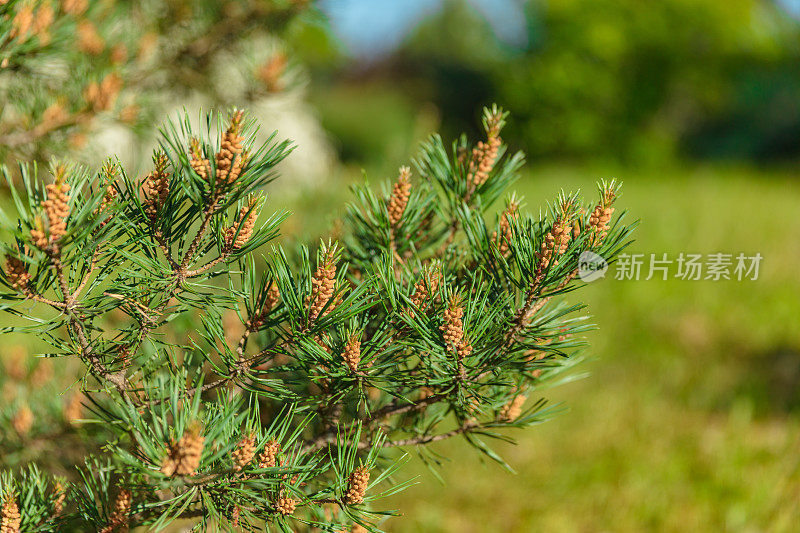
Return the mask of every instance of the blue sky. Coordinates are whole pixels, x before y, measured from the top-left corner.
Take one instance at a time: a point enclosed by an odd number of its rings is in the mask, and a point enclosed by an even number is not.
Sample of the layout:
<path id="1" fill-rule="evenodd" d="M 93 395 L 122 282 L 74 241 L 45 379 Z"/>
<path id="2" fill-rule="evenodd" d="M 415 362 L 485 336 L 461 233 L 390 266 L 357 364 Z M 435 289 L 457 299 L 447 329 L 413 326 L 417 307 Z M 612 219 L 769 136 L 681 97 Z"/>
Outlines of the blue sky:
<path id="1" fill-rule="evenodd" d="M 318 4 L 328 17 L 334 31 L 353 55 L 366 58 L 373 58 L 390 51 L 415 27 L 419 20 L 436 12 L 441 8 L 444 0 L 320 0 Z M 523 0 L 466 0 L 476 9 L 483 14 L 501 39 L 513 43 L 524 43 L 526 38 L 526 28 L 522 10 Z"/>

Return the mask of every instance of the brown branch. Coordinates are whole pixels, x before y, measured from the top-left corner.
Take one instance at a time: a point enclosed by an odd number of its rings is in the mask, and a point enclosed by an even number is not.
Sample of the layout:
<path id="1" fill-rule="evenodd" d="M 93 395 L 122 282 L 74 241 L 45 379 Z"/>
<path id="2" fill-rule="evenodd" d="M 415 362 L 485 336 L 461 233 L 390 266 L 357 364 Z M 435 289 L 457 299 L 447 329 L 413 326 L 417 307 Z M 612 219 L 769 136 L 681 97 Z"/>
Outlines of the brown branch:
<path id="1" fill-rule="evenodd" d="M 162 252 L 169 263 L 173 270 L 177 270 L 179 266 L 172 256 L 171 251 L 165 240 L 163 235 L 159 229 L 154 229 L 153 236 Z"/>
<path id="2" fill-rule="evenodd" d="M 184 275 L 188 278 L 196 277 L 206 272 L 221 262 L 227 259 L 228 253 L 223 253 L 223 254 L 199 268 L 194 270 L 187 270 Z"/>
<path id="3" fill-rule="evenodd" d="M 75 334 L 81 349 L 81 357 L 88 363 L 90 370 L 95 377 L 100 378 L 114 385 L 123 397 L 127 397 L 128 384 L 123 371 L 115 373 L 111 373 L 94 353 L 86 335 L 85 328 L 82 322 L 74 310 L 76 305 L 74 296 L 70 293 L 58 247 L 54 245 L 48 252 L 52 260 L 56 275 L 64 300 L 63 312 L 69 317 L 69 325 Z"/>

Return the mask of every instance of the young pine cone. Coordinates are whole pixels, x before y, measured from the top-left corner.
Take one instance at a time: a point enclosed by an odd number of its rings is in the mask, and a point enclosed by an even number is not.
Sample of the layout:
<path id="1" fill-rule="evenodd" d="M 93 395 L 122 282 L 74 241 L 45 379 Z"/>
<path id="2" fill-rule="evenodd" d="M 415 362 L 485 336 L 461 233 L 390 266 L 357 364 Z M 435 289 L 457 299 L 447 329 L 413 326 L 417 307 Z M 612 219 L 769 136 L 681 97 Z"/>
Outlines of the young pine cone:
<path id="1" fill-rule="evenodd" d="M 62 513 L 65 499 L 66 499 L 67 493 L 66 489 L 62 483 L 62 482 L 57 480 L 54 485 L 53 493 L 54 497 L 53 502 L 53 515 L 58 516 Z"/>
<path id="2" fill-rule="evenodd" d="M 117 496 L 113 511 L 109 517 L 109 522 L 104 528 L 100 530 L 100 533 L 123 533 L 128 531 L 129 518 L 132 500 L 132 492 L 124 488 Z"/>
<path id="3" fill-rule="evenodd" d="M 5 495 L 3 504 L 0 510 L 0 533 L 19 533 L 21 524 L 21 516 L 15 496 L 11 492 L 7 492 Z"/>
<path id="4" fill-rule="evenodd" d="M 243 152 L 243 145 L 244 137 L 240 135 L 243 117 L 243 111 L 235 111 L 232 117 L 229 127 L 223 134 L 221 138 L 220 149 L 215 158 L 216 166 L 216 178 L 218 187 L 222 187 L 233 184 L 238 178 L 244 165 L 245 156 Z"/>
<path id="5" fill-rule="evenodd" d="M 188 429 L 177 443 L 173 442 L 170 446 L 167 455 L 162 462 L 161 472 L 168 476 L 178 475 L 187 476 L 195 475 L 201 461 L 205 438 L 201 434 L 199 428 L 195 428 Z"/>
<path id="6" fill-rule="evenodd" d="M 596 235 L 594 244 L 599 244 L 606 236 L 610 227 L 609 223 L 615 210 L 613 204 L 617 196 L 618 188 L 613 179 L 609 184 L 603 183 L 601 187 L 601 200 L 594 208 L 589 218 L 588 225 L 590 229 Z"/>
<path id="7" fill-rule="evenodd" d="M 293 498 L 281 495 L 278 499 L 275 505 L 277 512 L 284 516 L 293 514 L 297 506 L 297 502 Z"/>
<path id="8" fill-rule="evenodd" d="M 353 333 L 348 338 L 343 351 L 342 356 L 349 370 L 354 373 L 358 371 L 358 367 L 361 359 L 361 342 L 357 333 Z"/>
<path id="9" fill-rule="evenodd" d="M 55 182 L 46 186 L 47 198 L 41 203 L 48 221 L 49 233 L 51 241 L 58 241 L 66 232 L 66 220 L 70 211 L 68 203 L 70 198 L 68 193 L 70 186 L 65 181 L 65 168 L 59 167 L 55 173 Z"/>
<path id="10" fill-rule="evenodd" d="M 411 190 L 410 178 L 411 174 L 409 167 L 401 167 L 399 171 L 399 175 L 393 187 L 391 195 L 389 199 L 387 207 L 390 223 L 392 227 L 396 227 L 399 222 L 408 203 Z"/>
<path id="11" fill-rule="evenodd" d="M 240 471 L 248 466 L 252 460 L 255 454 L 255 435 L 250 433 L 242 438 L 237 445 L 237 448 L 233 451 L 232 456 L 235 471 Z"/>
<path id="12" fill-rule="evenodd" d="M 558 266 L 557 258 L 565 252 L 571 239 L 572 227 L 572 221 L 569 213 L 570 203 L 563 203 L 561 212 L 546 235 L 537 254 L 537 280 L 540 280 L 551 263 Z"/>
<path id="13" fill-rule="evenodd" d="M 522 411 L 522 408 L 527 398 L 524 394 L 519 394 L 511 400 L 505 405 L 503 407 L 500 413 L 500 419 L 504 421 L 509 422 L 516 420 L 520 415 Z"/>
<path id="14" fill-rule="evenodd" d="M 103 171 L 105 182 L 105 192 L 100 206 L 95 210 L 94 215 L 96 216 L 100 215 L 113 203 L 117 196 L 117 191 L 114 186 L 114 182 L 116 178 L 117 168 L 113 163 L 108 163 L 103 167 Z M 100 223 L 100 227 L 104 227 L 108 222 L 109 218 Z"/>
<path id="15" fill-rule="evenodd" d="M 502 114 L 499 110 L 494 110 L 486 119 L 486 128 L 487 138 L 486 142 L 480 141 L 475 149 L 473 149 L 469 172 L 467 178 L 468 183 L 473 190 L 486 182 L 493 168 L 499 152 L 502 142 L 499 136 L 500 131 L 502 127 Z"/>
<path id="16" fill-rule="evenodd" d="M 350 475 L 348 481 L 348 489 L 344 497 L 344 502 L 349 505 L 359 504 L 363 502 L 369 481 L 370 474 L 367 468 L 362 466 L 355 469 Z"/>
<path id="17" fill-rule="evenodd" d="M 463 328 L 463 309 L 460 295 L 456 293 L 451 298 L 448 307 L 444 313 L 444 320 L 440 328 L 443 333 L 443 337 L 447 345 L 458 346 L 460 345 L 464 335 Z"/>
<path id="18" fill-rule="evenodd" d="M 320 261 L 311 281 L 312 286 L 310 296 L 307 302 L 310 304 L 309 311 L 310 320 L 313 321 L 320 315 L 333 296 L 335 287 L 336 277 L 336 249 L 335 245 L 322 250 Z M 332 310 L 333 304 L 325 310 L 326 314 Z"/>
<path id="19" fill-rule="evenodd" d="M 143 181 L 142 186 L 144 197 L 143 203 L 146 215 L 151 221 L 155 221 L 157 215 L 159 211 L 165 203 L 169 192 L 169 174 L 167 171 L 168 160 L 166 154 L 159 152 L 153 157 L 155 168 Z"/>
<path id="20" fill-rule="evenodd" d="M 190 160 L 189 159 L 190 166 L 195 172 L 199 176 L 206 181 L 211 171 L 210 162 L 204 156 L 201 147 L 199 139 L 193 136 L 190 140 L 189 150 Z"/>
<path id="21" fill-rule="evenodd" d="M 259 456 L 258 463 L 258 468 L 272 468 L 276 466 L 276 459 L 280 449 L 280 445 L 275 439 L 270 439 L 265 445 Z"/>
<path id="22" fill-rule="evenodd" d="M 424 272 L 422 278 L 415 283 L 414 287 L 414 291 L 410 299 L 414 307 L 424 309 L 430 301 L 430 296 L 438 290 L 438 286 L 441 279 L 441 272 L 437 266 Z M 413 314 L 413 309 L 408 310 Z"/>
<path id="23" fill-rule="evenodd" d="M 22 260 L 17 257 L 9 255 L 6 255 L 6 276 L 9 283 L 16 290 L 23 293 L 27 292 L 31 277 L 27 270 L 27 266 Z"/>
<path id="24" fill-rule="evenodd" d="M 506 209 L 501 216 L 498 230 L 492 233 L 492 241 L 496 243 L 499 251 L 502 256 L 508 255 L 510 247 L 510 243 L 512 238 L 511 227 L 511 220 L 517 217 L 519 204 L 516 200 L 512 199 L 508 204 Z"/>
<path id="25" fill-rule="evenodd" d="M 261 327 L 265 321 L 267 316 L 275 307 L 280 297 L 280 293 L 276 283 L 273 280 L 270 284 L 265 294 L 263 304 L 260 310 L 255 311 L 253 315 L 251 315 L 248 326 L 251 331 L 254 331 Z"/>
<path id="26" fill-rule="evenodd" d="M 252 195 L 247 204 L 242 207 L 237 218 L 238 222 L 231 227 L 226 229 L 224 235 L 224 245 L 226 250 L 239 249 L 246 245 L 253 233 L 256 221 L 259 215 L 260 203 L 260 198 Z"/>

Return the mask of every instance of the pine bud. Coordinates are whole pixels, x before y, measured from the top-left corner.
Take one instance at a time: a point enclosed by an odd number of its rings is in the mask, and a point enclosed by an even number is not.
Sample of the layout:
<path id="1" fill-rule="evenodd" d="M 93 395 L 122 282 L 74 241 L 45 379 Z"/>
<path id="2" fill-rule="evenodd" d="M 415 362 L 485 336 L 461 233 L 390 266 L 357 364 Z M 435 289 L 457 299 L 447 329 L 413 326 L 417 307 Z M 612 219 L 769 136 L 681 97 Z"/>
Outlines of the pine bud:
<path id="1" fill-rule="evenodd" d="M 448 306 L 444 313 L 444 319 L 440 329 L 443 333 L 443 337 L 447 345 L 458 347 L 463 339 L 464 334 L 463 329 L 463 311 L 462 302 L 460 294 L 456 293 L 452 295 Z"/>
<path id="2" fill-rule="evenodd" d="M 109 522 L 104 528 L 100 530 L 100 533 L 127 532 L 132 501 L 132 492 L 126 489 L 120 491 L 115 500 L 114 509 L 109 517 Z"/>
<path id="3" fill-rule="evenodd" d="M 424 309 L 429 302 L 431 294 L 435 293 L 438 289 L 441 278 L 441 272 L 438 265 L 424 271 L 421 279 L 416 282 L 414 286 L 414 291 L 410 299 L 414 307 Z M 413 309 L 408 310 L 413 315 Z"/>
<path id="4" fill-rule="evenodd" d="M 508 254 L 512 237 L 511 226 L 511 220 L 517 217 L 519 204 L 513 197 L 509 202 L 506 209 L 501 216 L 498 230 L 493 232 L 492 239 L 497 245 L 501 255 L 504 256 Z"/>
<path id="5" fill-rule="evenodd" d="M 613 204 L 616 199 L 618 192 L 618 187 L 613 179 L 608 185 L 604 181 L 600 187 L 601 199 L 595 207 L 589 217 L 588 226 L 590 230 L 595 234 L 592 240 L 593 245 L 599 244 L 606 236 L 610 227 L 609 223 L 615 210 Z"/>
<path id="6" fill-rule="evenodd" d="M 244 113 L 240 109 L 232 115 L 229 127 L 222 135 L 220 145 L 220 149 L 215 158 L 216 166 L 216 178 L 218 187 L 224 187 L 232 184 L 237 180 L 244 165 L 243 143 L 244 137 L 240 135 Z"/>
<path id="7" fill-rule="evenodd" d="M 168 453 L 162 462 L 161 472 L 168 476 L 178 475 L 187 476 L 195 475 L 201 461 L 205 438 L 202 435 L 199 427 L 195 426 L 186 430 L 183 435 L 177 442 L 173 442 L 169 447 Z"/>
<path id="8" fill-rule="evenodd" d="M 9 491 L 4 496 L 4 501 L 2 507 L 0 510 L 0 533 L 19 533 L 21 524 L 21 515 L 15 496 Z"/>
<path id="9" fill-rule="evenodd" d="M 357 333 L 352 333 L 348 338 L 343 351 L 342 356 L 350 371 L 354 373 L 358 371 L 358 367 L 361 359 L 361 342 Z"/>
<path id="10" fill-rule="evenodd" d="M 280 293 L 276 283 L 272 281 L 265 293 L 262 307 L 251 316 L 249 322 L 249 327 L 251 331 L 254 331 L 261 327 L 265 321 L 267 316 L 275 307 L 280 297 Z"/>
<path id="11" fill-rule="evenodd" d="M 255 454 L 255 436 L 253 433 L 249 433 L 238 442 L 237 447 L 233 452 L 232 457 L 235 471 L 240 471 L 248 466 Z"/>
<path id="12" fill-rule="evenodd" d="M 311 281 L 312 286 L 310 296 L 307 302 L 310 304 L 309 311 L 310 320 L 313 321 L 320 315 L 333 296 L 335 287 L 336 277 L 336 244 L 327 248 L 323 247 L 321 251 L 320 258 L 317 269 L 314 274 Z M 329 313 L 335 305 L 331 305 L 325 310 L 325 314 Z"/>
<path id="13" fill-rule="evenodd" d="M 275 506 L 277 512 L 284 516 L 293 514 L 295 510 L 297 505 L 297 501 L 293 498 L 282 495 L 278 499 Z"/>
<path id="14" fill-rule="evenodd" d="M 248 204 L 242 207 L 237 218 L 237 224 L 225 230 L 224 237 L 224 245 L 226 250 L 237 249 L 241 248 L 246 245 L 253 233 L 256 221 L 259 214 L 261 199 L 255 195 L 249 198 Z"/>
<path id="15" fill-rule="evenodd" d="M 494 167 L 502 142 L 499 136 L 500 131 L 503 125 L 503 118 L 501 110 L 493 109 L 485 120 L 485 126 L 487 137 L 486 142 L 481 141 L 473 150 L 467 180 L 470 190 L 474 190 L 485 183 Z"/>
<path id="16" fill-rule="evenodd" d="M 203 154 L 199 139 L 195 137 L 190 138 L 189 152 L 190 158 L 189 162 L 190 166 L 201 179 L 207 180 L 211 170 L 210 162 Z"/>
<path id="17" fill-rule="evenodd" d="M 94 212 L 95 216 L 101 215 L 113 203 L 117 196 L 117 191 L 114 185 L 118 170 L 117 165 L 111 162 L 107 162 L 103 167 L 102 172 L 105 185 L 105 190 L 103 198 L 100 205 Z M 100 225 L 100 228 L 104 227 L 110 219 L 106 218 Z"/>
<path id="18" fill-rule="evenodd" d="M 280 445 L 275 439 L 270 439 L 265 445 L 258 459 L 258 468 L 271 468 L 276 466 L 276 459 L 280 449 Z"/>
<path id="19" fill-rule="evenodd" d="M 522 408 L 527 398 L 524 394 L 520 394 L 516 396 L 503 406 L 500 413 L 500 419 L 504 421 L 509 422 L 516 420 L 520 415 L 522 411 Z"/>
<path id="20" fill-rule="evenodd" d="M 401 167 L 399 171 L 399 175 L 393 187 L 391 196 L 390 196 L 387 207 L 390 223 L 392 227 L 396 227 L 401 219 L 408 202 L 410 196 L 411 188 L 410 178 L 411 174 L 409 167 Z"/>
<path id="21" fill-rule="evenodd" d="M 46 199 L 41 203 L 48 221 L 50 240 L 56 242 L 66 233 L 66 220 L 69 214 L 70 210 L 68 203 L 70 198 L 68 193 L 70 186 L 65 181 L 66 169 L 62 166 L 58 166 L 55 171 L 55 177 L 54 182 L 46 186 Z"/>
<path id="22" fill-rule="evenodd" d="M 358 504 L 363 503 L 369 480 L 370 474 L 367 468 L 362 466 L 355 469 L 350 475 L 348 481 L 348 489 L 344 497 L 344 502 L 349 505 Z"/>
<path id="23" fill-rule="evenodd" d="M 43 224 L 41 217 L 37 216 L 34 220 L 34 226 L 31 230 L 31 237 L 33 242 L 36 247 L 43 250 L 47 247 L 48 243 L 48 237 Z"/>
<path id="24" fill-rule="evenodd" d="M 63 512 L 63 508 L 67 493 L 66 489 L 60 480 L 56 480 L 53 490 L 53 512 L 54 516 L 59 516 Z"/>
<path id="25" fill-rule="evenodd" d="M 31 277 L 27 270 L 27 266 L 22 260 L 17 257 L 9 255 L 6 255 L 6 276 L 9 283 L 13 288 L 22 293 L 27 293 Z"/>
<path id="26" fill-rule="evenodd" d="M 240 507 L 235 505 L 231 513 L 231 523 L 232 527 L 236 528 L 239 527 L 240 517 Z"/>
<path id="27" fill-rule="evenodd" d="M 563 200 L 560 206 L 560 211 L 550 230 L 546 234 L 539 250 L 536 255 L 537 260 L 536 279 L 534 284 L 538 284 L 543 277 L 546 270 L 551 264 L 558 265 L 558 257 L 564 254 L 568 246 L 571 239 L 573 214 L 571 201 Z"/>
<path id="28" fill-rule="evenodd" d="M 158 213 L 165 203 L 169 193 L 169 174 L 167 171 L 168 160 L 166 154 L 162 152 L 157 152 L 153 157 L 155 168 L 143 181 L 142 188 L 144 195 L 144 201 L 143 201 L 145 213 L 151 221 L 155 221 Z"/>

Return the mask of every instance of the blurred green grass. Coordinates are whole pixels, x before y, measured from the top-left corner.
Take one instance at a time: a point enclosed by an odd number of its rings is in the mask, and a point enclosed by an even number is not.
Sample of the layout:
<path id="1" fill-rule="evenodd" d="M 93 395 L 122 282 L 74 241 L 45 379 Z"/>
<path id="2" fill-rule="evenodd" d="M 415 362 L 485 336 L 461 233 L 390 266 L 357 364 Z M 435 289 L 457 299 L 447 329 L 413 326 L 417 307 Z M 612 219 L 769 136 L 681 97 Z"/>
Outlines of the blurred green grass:
<path id="1" fill-rule="evenodd" d="M 570 165 L 534 167 L 513 188 L 525 196 L 528 210 L 537 210 L 562 188 L 592 195 L 598 178 L 618 177 L 625 183 L 619 206 L 641 221 L 629 253 L 666 254 L 672 259 L 681 253 L 760 253 L 764 256 L 758 281 L 619 281 L 610 276 L 569 296 L 587 303 L 598 330 L 587 335 L 593 360 L 580 369 L 591 373 L 587 378 L 543 393 L 554 403 L 564 402 L 569 411 L 526 433 L 512 433 L 519 445 L 496 445 L 518 474 L 508 474 L 458 441 L 436 444 L 435 449 L 450 460 L 440 469 L 444 487 L 415 459 L 401 474 L 418 478 L 419 484 L 383 504 L 400 510 L 405 518 L 386 522 L 392 532 L 667 531 L 793 531 L 800 508 L 800 351 L 800 276 L 796 273 L 800 260 L 800 185 L 793 171 L 717 165 L 648 170 Z M 307 236 L 324 230 L 336 213 L 318 217 L 320 204 L 341 206 L 347 198 L 342 187 L 322 197 L 313 192 L 302 199 L 289 231 Z"/>
<path id="2" fill-rule="evenodd" d="M 393 532 L 665 531 L 792 531 L 800 506 L 800 472 L 797 452 L 800 441 L 800 276 L 796 273 L 800 258 L 800 185 L 792 172 L 718 166 L 643 172 L 624 170 L 611 175 L 604 169 L 550 167 L 531 170 L 515 187 L 525 196 L 529 209 L 537 209 L 562 188 L 592 193 L 597 178 L 615 176 L 625 181 L 619 205 L 640 221 L 630 253 L 668 253 L 673 260 L 679 253 L 760 253 L 764 256 L 758 281 L 619 281 L 610 277 L 590 284 L 568 297 L 587 302 L 598 330 L 587 335 L 593 360 L 581 368 L 591 373 L 587 378 L 543 393 L 553 402 L 565 402 L 569 411 L 538 427 L 515 435 L 519 445 L 496 445 L 518 474 L 509 474 L 479 457 L 459 441 L 441 443 L 435 449 L 453 460 L 439 469 L 447 485 L 442 486 L 419 461 L 413 461 L 403 474 L 419 475 L 419 484 L 388 502 L 405 516 L 386 525 Z"/>

